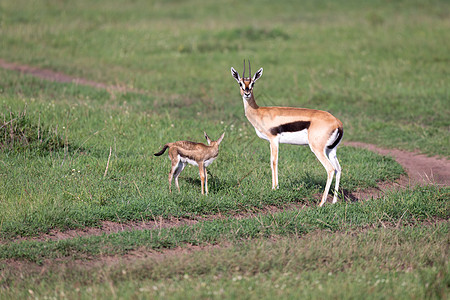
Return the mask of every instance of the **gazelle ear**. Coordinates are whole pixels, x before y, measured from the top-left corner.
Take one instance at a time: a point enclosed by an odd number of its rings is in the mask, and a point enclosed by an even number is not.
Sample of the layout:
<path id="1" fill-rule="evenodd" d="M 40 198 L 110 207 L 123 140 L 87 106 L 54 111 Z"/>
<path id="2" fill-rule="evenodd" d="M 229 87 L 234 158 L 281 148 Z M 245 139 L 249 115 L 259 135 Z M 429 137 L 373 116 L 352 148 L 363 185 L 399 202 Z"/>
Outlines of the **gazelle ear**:
<path id="1" fill-rule="evenodd" d="M 253 83 L 254 82 L 259 79 L 262 75 L 263 71 L 263 68 L 260 68 L 254 75 L 252 79 Z"/>
<path id="2" fill-rule="evenodd" d="M 207 134 L 208 133 L 204 132 L 204 135 L 207 141 L 208 145 L 212 144 L 211 143 L 211 140 Z"/>
<path id="3" fill-rule="evenodd" d="M 219 145 L 223 139 L 225 134 L 225 132 L 224 132 L 217 141 L 218 146 Z"/>
<path id="4" fill-rule="evenodd" d="M 231 68 L 231 73 L 232 75 L 239 84 L 240 81 L 240 77 L 237 71 L 232 67 Z"/>

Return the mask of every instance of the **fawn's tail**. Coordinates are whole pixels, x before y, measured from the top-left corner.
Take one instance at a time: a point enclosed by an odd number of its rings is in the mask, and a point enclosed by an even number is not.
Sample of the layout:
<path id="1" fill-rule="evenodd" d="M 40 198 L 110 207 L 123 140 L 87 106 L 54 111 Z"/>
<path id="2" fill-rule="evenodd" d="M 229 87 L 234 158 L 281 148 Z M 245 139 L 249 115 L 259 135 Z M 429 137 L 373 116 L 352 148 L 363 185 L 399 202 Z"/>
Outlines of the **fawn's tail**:
<path id="1" fill-rule="evenodd" d="M 170 147 L 166 144 L 167 145 L 164 145 L 163 149 L 159 152 L 158 153 L 154 153 L 155 156 L 160 156 L 161 155 L 165 152 L 167 148 L 168 148 Z"/>

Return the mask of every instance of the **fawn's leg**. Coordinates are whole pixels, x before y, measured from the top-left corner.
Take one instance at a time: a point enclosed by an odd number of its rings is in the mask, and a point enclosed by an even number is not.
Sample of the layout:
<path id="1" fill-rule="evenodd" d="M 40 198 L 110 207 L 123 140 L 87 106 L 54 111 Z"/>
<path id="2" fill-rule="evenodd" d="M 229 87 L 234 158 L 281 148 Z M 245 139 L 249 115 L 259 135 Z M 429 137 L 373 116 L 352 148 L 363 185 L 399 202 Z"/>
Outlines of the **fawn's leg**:
<path id="1" fill-rule="evenodd" d="M 204 165 L 205 164 L 201 163 L 199 165 L 199 170 L 201 182 L 201 193 L 204 194 L 204 186 L 205 178 L 204 169 L 205 171 Z"/>

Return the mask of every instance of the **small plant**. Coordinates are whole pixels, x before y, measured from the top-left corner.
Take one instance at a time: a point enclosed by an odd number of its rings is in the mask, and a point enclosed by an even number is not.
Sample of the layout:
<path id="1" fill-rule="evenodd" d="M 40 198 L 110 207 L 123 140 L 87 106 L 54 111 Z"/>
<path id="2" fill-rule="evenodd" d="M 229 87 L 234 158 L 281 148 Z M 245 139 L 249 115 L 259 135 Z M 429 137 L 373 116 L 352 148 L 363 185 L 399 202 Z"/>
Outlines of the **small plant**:
<path id="1" fill-rule="evenodd" d="M 262 40 L 275 39 L 287 40 L 291 37 L 281 29 L 277 28 L 270 29 L 264 28 L 264 29 L 251 26 L 247 26 L 249 27 L 238 28 L 221 32 L 217 35 L 221 38 L 224 38 L 228 40 L 243 39 L 253 41 L 258 41 Z"/>
<path id="2" fill-rule="evenodd" d="M 36 151 L 40 153 L 46 153 L 59 150 L 65 147 L 64 139 L 58 133 L 57 127 L 53 128 L 41 125 L 40 122 L 36 125 L 31 118 L 27 116 L 25 109 L 24 111 L 17 114 L 10 112 L 9 113 L 0 115 L 0 151 L 22 152 L 23 151 Z"/>

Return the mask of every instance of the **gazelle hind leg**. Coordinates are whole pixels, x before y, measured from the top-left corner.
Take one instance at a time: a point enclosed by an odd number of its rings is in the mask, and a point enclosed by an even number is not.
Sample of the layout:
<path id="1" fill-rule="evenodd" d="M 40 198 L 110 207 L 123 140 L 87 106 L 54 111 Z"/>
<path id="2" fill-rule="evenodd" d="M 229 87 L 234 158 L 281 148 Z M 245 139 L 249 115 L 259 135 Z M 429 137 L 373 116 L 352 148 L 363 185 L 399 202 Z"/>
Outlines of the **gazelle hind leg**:
<path id="1" fill-rule="evenodd" d="M 271 160 L 272 180 L 272 189 L 277 189 L 279 188 L 278 181 L 278 151 L 279 147 L 278 140 L 272 140 L 274 141 L 270 141 Z"/>
<path id="2" fill-rule="evenodd" d="M 335 171 L 333 169 L 329 170 L 330 169 L 326 168 L 327 172 L 327 180 L 326 185 L 322 198 L 321 202 L 320 202 L 319 206 L 323 206 L 327 199 L 327 198 L 331 185 L 334 174 Z"/>
<path id="3" fill-rule="evenodd" d="M 186 164 L 180 161 L 179 162 L 173 176 L 174 176 L 176 186 L 179 192 L 180 192 L 180 186 L 179 188 L 178 178 L 180 174 L 183 170 Z"/>
<path id="4" fill-rule="evenodd" d="M 341 167 L 337 158 L 336 153 L 336 148 L 335 148 L 328 152 L 328 157 L 330 161 L 335 169 L 335 175 L 336 173 L 335 182 L 335 187 L 333 199 L 332 203 L 336 203 L 338 194 L 340 181 L 341 173 Z"/>
<path id="5" fill-rule="evenodd" d="M 336 155 L 336 147 L 329 152 L 329 153 L 328 157 L 336 170 L 336 182 L 334 188 L 333 204 L 334 203 L 336 203 L 339 190 L 339 183 L 341 179 L 341 165 L 340 165 Z"/>
<path id="6" fill-rule="evenodd" d="M 169 183 L 169 191 L 171 194 L 171 185 L 174 174 L 180 162 L 180 158 L 177 152 L 176 148 L 169 147 L 168 155 L 171 161 L 171 169 L 169 173 L 169 179 L 168 177 Z M 178 177 L 178 176 L 179 175 L 175 176 Z"/>
<path id="7" fill-rule="evenodd" d="M 168 179 L 169 183 L 169 191 L 171 194 L 171 185 L 174 174 L 176 171 L 178 165 L 178 161 L 173 161 L 172 159 L 172 164 L 171 169 L 169 173 Z M 177 184 L 177 177 L 176 179 L 175 178 Z M 177 185 L 178 187 L 178 184 Z"/>
<path id="8" fill-rule="evenodd" d="M 327 174 L 327 180 L 324 192 L 322 198 L 322 199 L 319 205 L 320 207 L 323 206 L 327 199 L 327 198 L 330 188 L 335 171 L 335 169 L 332 164 L 328 158 L 325 154 L 325 151 L 316 151 L 312 145 L 309 146 L 318 159 L 322 164 L 326 170 Z"/>

